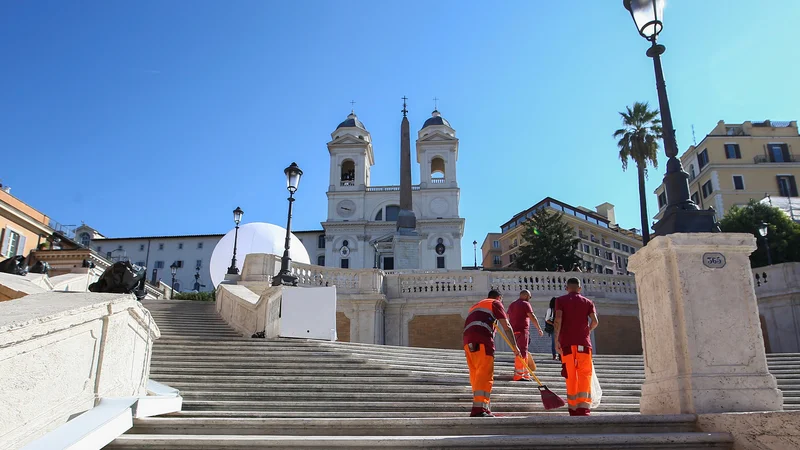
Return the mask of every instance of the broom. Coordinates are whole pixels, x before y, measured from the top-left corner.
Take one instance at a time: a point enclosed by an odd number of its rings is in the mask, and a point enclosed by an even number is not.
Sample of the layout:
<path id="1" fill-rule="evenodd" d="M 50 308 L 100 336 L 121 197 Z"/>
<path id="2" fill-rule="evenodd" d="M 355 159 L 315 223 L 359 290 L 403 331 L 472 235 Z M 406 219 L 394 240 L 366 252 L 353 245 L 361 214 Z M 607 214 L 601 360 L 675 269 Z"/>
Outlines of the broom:
<path id="1" fill-rule="evenodd" d="M 533 377 L 538 384 L 538 388 L 541 396 L 543 405 L 545 410 L 558 409 L 566 404 L 564 400 L 552 391 L 540 381 L 528 364 L 527 360 L 523 358 L 523 363 L 528 371 Z M 509 338 L 505 335 L 504 330 L 501 329 L 499 334 L 501 335 L 510 348 L 514 348 L 514 345 L 510 342 Z M 495 331 L 498 327 L 495 323 Z"/>

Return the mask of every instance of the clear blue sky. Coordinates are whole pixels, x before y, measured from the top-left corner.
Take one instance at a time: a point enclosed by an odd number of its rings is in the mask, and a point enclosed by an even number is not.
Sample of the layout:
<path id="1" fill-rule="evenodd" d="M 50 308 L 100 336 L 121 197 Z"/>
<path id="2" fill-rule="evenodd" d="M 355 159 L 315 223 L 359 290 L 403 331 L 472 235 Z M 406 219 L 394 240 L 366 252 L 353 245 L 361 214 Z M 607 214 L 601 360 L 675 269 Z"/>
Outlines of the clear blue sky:
<path id="1" fill-rule="evenodd" d="M 648 44 L 638 36 L 621 1 L 517 2 L 238 1 L 171 1 L 1 2 L 0 12 L 0 178 L 20 198 L 63 224 L 87 223 L 109 236 L 215 233 L 231 229 L 233 207 L 242 206 L 245 220 L 284 224 L 287 204 L 283 168 L 294 160 L 305 170 L 295 209 L 295 229 L 318 229 L 325 218 L 329 135 L 350 110 L 350 100 L 374 138 L 373 184 L 398 184 L 400 97 L 407 94 L 413 131 L 418 130 L 433 108 L 432 97 L 440 97 L 439 109 L 457 131 L 460 141 L 459 178 L 462 216 L 466 218 L 464 264 L 472 264 L 472 245 L 512 216 L 546 196 L 589 208 L 606 201 L 615 204 L 620 225 L 639 228 L 635 169 L 623 174 L 611 134 L 619 125 L 618 111 L 637 100 L 657 104 L 651 60 L 644 55 Z M 758 2 L 739 0 L 669 0 L 666 12 L 664 65 L 680 150 L 691 144 L 693 123 L 699 140 L 722 118 L 726 121 L 799 119 L 798 57 L 794 23 L 800 19 L 800 2 L 789 0 Z M 663 165 L 648 180 L 650 212 L 656 211 L 653 191 L 663 175 Z"/>

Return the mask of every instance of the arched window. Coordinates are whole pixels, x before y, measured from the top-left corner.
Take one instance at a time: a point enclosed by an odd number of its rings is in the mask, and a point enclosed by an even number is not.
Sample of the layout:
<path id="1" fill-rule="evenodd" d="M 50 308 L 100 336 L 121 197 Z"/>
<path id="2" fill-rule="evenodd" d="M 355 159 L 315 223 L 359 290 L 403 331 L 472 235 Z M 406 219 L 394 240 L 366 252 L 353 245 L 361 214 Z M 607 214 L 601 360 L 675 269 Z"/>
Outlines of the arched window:
<path id="1" fill-rule="evenodd" d="M 432 159 L 431 164 L 431 183 L 443 183 L 445 179 L 445 161 L 441 158 L 437 157 Z"/>
<path id="2" fill-rule="evenodd" d="M 401 208 L 397 205 L 390 205 L 385 208 L 386 211 L 385 216 L 385 220 L 388 221 L 397 221 L 400 209 Z"/>
<path id="3" fill-rule="evenodd" d="M 89 248 L 91 241 L 91 237 L 89 233 L 85 232 L 84 232 L 80 234 L 80 244 L 85 247 Z"/>
<path id="4" fill-rule="evenodd" d="M 320 266 L 325 266 L 325 256 L 323 255 L 319 255 L 317 259 L 317 265 Z"/>
<path id="5" fill-rule="evenodd" d="M 342 162 L 341 169 L 341 186 L 355 186 L 355 163 L 351 160 L 346 160 Z"/>
<path id="6" fill-rule="evenodd" d="M 375 221 L 382 221 L 383 219 L 383 209 L 382 209 L 378 211 L 375 217 Z"/>

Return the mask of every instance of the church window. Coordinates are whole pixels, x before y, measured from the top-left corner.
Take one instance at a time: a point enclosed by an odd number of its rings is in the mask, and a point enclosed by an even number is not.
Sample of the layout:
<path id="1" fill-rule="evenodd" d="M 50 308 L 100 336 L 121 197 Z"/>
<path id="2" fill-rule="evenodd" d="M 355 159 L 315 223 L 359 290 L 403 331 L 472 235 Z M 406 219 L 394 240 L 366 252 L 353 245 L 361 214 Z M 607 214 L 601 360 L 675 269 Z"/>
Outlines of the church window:
<path id="1" fill-rule="evenodd" d="M 322 235 L 318 236 L 318 248 L 323 249 L 325 248 L 325 235 Z"/>
<path id="2" fill-rule="evenodd" d="M 341 166 L 341 186 L 354 186 L 355 176 L 355 163 L 351 160 L 344 160 Z"/>
<path id="3" fill-rule="evenodd" d="M 342 258 L 340 262 L 340 267 L 345 269 L 349 268 L 349 259 L 347 258 Z"/>
<path id="4" fill-rule="evenodd" d="M 431 164 L 431 182 L 435 184 L 438 183 L 443 183 L 445 180 L 445 164 L 442 158 L 437 157 L 432 159 Z"/>
<path id="5" fill-rule="evenodd" d="M 85 247 L 89 247 L 90 245 L 91 237 L 90 237 L 89 233 L 85 232 L 80 234 L 80 241 L 81 245 Z"/>
<path id="6" fill-rule="evenodd" d="M 385 217 L 386 217 L 385 221 L 397 221 L 400 209 L 399 206 L 395 205 L 390 205 L 385 208 L 386 210 Z"/>
<path id="7" fill-rule="evenodd" d="M 319 255 L 317 259 L 317 265 L 320 266 L 324 266 L 325 264 L 325 256 L 323 255 Z"/>
<path id="8" fill-rule="evenodd" d="M 375 217 L 375 221 L 382 221 L 383 219 L 383 209 L 382 209 L 378 211 Z"/>
<path id="9" fill-rule="evenodd" d="M 444 269 L 445 267 L 445 257 L 443 256 L 437 256 L 437 269 Z"/>

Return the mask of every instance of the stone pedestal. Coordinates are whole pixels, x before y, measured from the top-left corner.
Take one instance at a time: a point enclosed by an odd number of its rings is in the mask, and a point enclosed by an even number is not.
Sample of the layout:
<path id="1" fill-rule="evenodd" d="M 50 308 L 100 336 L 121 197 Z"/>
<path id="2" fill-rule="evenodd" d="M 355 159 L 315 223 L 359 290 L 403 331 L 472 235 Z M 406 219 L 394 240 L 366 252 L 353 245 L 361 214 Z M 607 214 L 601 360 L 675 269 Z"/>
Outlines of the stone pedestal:
<path id="1" fill-rule="evenodd" d="M 394 263 L 395 269 L 419 269 L 419 258 L 421 237 L 415 232 L 397 232 L 394 237 Z"/>
<path id="2" fill-rule="evenodd" d="M 710 233 L 680 234 L 657 237 L 630 258 L 628 268 L 635 273 L 640 314 L 646 378 L 642 388 L 640 411 L 644 414 L 714 413 L 782 410 L 782 393 L 778 390 L 774 377 L 768 372 L 749 257 L 756 248 L 755 238 L 748 234 Z"/>

